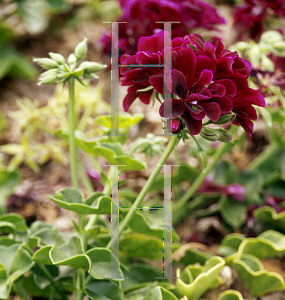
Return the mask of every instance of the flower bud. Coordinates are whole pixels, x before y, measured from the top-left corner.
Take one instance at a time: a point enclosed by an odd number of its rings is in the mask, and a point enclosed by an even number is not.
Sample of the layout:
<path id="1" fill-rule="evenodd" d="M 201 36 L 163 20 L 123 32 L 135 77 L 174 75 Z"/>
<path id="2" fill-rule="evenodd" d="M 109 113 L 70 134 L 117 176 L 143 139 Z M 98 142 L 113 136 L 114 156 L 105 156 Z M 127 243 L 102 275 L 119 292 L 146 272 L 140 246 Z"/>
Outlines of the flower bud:
<path id="1" fill-rule="evenodd" d="M 234 49 L 240 52 L 244 52 L 245 51 L 249 48 L 249 44 L 245 42 L 238 42 L 238 43 L 234 45 Z"/>
<path id="2" fill-rule="evenodd" d="M 215 131 L 217 134 L 219 142 L 220 141 L 226 143 L 228 143 L 232 141 L 232 137 L 231 136 L 226 130 L 222 129 L 216 129 Z"/>
<path id="3" fill-rule="evenodd" d="M 258 45 L 254 45 L 249 51 L 249 54 L 248 52 L 250 59 L 251 63 L 255 66 L 259 66 L 260 61 L 261 57 L 261 55 L 260 50 Z"/>
<path id="4" fill-rule="evenodd" d="M 50 52 L 49 54 L 53 61 L 54 60 L 57 64 L 61 64 L 60 65 L 65 63 L 65 60 L 63 56 L 57 53 L 54 53 Z"/>
<path id="5" fill-rule="evenodd" d="M 218 121 L 213 123 L 218 124 L 220 125 L 221 124 L 225 124 L 231 121 L 233 117 L 233 113 L 227 113 L 229 114 L 221 115 Z"/>
<path id="6" fill-rule="evenodd" d="M 79 60 L 83 59 L 87 52 L 87 40 L 86 38 L 76 46 L 74 53 L 77 61 L 81 61 Z"/>
<path id="7" fill-rule="evenodd" d="M 97 72 L 101 70 L 102 70 L 107 67 L 107 65 L 103 65 L 95 62 L 84 62 L 80 64 L 79 68 L 83 69 L 85 74 L 85 72 L 88 74 Z"/>
<path id="8" fill-rule="evenodd" d="M 40 79 L 39 84 L 39 85 L 44 84 L 51 84 L 56 82 L 57 80 L 57 75 L 55 74 L 51 75 L 53 74 L 43 74 Z"/>
<path id="9" fill-rule="evenodd" d="M 167 126 L 170 131 L 174 134 L 178 134 L 183 128 L 182 123 L 180 119 L 167 119 Z"/>
<path id="10" fill-rule="evenodd" d="M 273 61 L 266 56 L 267 55 L 262 55 L 261 58 L 261 65 L 262 69 L 266 71 L 270 71 L 273 72 L 275 68 Z"/>
<path id="11" fill-rule="evenodd" d="M 70 54 L 67 61 L 68 63 L 72 68 L 75 67 L 76 62 L 76 58 L 74 54 Z"/>
<path id="12" fill-rule="evenodd" d="M 200 147 L 198 147 L 198 151 L 196 155 L 196 157 L 200 166 L 201 166 L 204 171 L 207 167 L 208 159 L 206 152 Z"/>
<path id="13" fill-rule="evenodd" d="M 278 41 L 282 41 L 282 36 L 279 32 L 275 31 L 268 31 L 263 34 L 262 33 L 261 39 L 260 41 L 267 44 L 270 44 L 274 43 Z"/>
<path id="14" fill-rule="evenodd" d="M 37 59 L 32 60 L 37 63 L 43 68 L 47 70 L 55 68 L 57 68 L 58 65 L 57 64 L 54 60 L 47 58 L 41 58 Z"/>
<path id="15" fill-rule="evenodd" d="M 203 137 L 205 139 L 213 142 L 217 140 L 218 138 L 218 137 L 214 130 L 210 128 L 206 127 L 202 127 L 200 134 L 202 138 Z"/>
<path id="16" fill-rule="evenodd" d="M 279 51 L 284 51 L 285 49 L 285 42 L 283 41 L 277 41 L 279 42 L 275 42 L 273 46 L 274 48 L 275 49 Z"/>

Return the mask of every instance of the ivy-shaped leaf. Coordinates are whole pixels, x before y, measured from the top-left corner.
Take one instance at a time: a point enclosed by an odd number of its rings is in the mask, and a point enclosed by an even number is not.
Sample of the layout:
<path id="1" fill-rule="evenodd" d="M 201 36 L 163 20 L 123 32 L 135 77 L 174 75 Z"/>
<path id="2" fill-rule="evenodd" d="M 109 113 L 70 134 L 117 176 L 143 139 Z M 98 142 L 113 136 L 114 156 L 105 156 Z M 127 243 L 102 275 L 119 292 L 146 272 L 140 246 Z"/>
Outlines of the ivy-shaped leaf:
<path id="1" fill-rule="evenodd" d="M 59 191 L 54 195 L 49 198 L 62 208 L 82 214 L 111 214 L 111 198 L 106 196 L 99 192 L 92 193 L 84 202 L 81 192 L 75 189 L 70 188 L 66 188 Z"/>
<path id="2" fill-rule="evenodd" d="M 271 230 L 262 233 L 256 238 L 247 238 L 241 243 L 238 251 L 242 254 L 251 254 L 258 258 L 263 259 L 282 256 L 285 254 L 285 236 L 278 232 Z"/>
<path id="3" fill-rule="evenodd" d="M 268 206 L 264 206 L 254 210 L 253 214 L 256 219 L 259 219 L 265 223 L 272 226 L 279 228 L 285 232 L 285 212 L 283 212 L 277 213 L 275 209 L 272 207 Z"/>
<path id="4" fill-rule="evenodd" d="M 235 233 L 231 233 L 233 234 L 228 234 L 222 241 L 219 248 L 219 254 L 223 256 L 228 256 L 232 255 L 237 252 L 240 245 L 245 238 L 243 235 Z"/>
<path id="5" fill-rule="evenodd" d="M 13 282 L 28 271 L 33 266 L 33 262 L 31 257 L 29 253 L 24 248 L 24 247 L 18 244 L 15 244 L 9 247 L 0 246 L 0 299 L 8 299 L 10 294 L 11 289 Z"/>
<path id="6" fill-rule="evenodd" d="M 140 233 L 129 233 L 120 238 L 119 247 L 123 254 L 130 257 L 134 257 L 154 259 L 163 259 L 163 241 L 157 237 L 152 236 L 148 236 L 144 234 Z"/>
<path id="7" fill-rule="evenodd" d="M 19 172 L 15 171 L 10 172 L 5 170 L 1 170 L 0 173 L 0 213 L 4 213 L 6 210 L 6 202 L 7 198 L 11 195 L 14 189 L 17 185 L 19 181 Z"/>
<path id="8" fill-rule="evenodd" d="M 240 292 L 233 290 L 227 290 L 220 294 L 218 300 L 243 300 L 242 294 Z"/>
<path id="9" fill-rule="evenodd" d="M 113 273 L 117 274 L 117 278 L 114 278 L 114 280 L 121 280 L 123 274 L 119 267 L 119 263 L 113 255 L 112 274 L 111 271 L 111 259 L 112 255 L 110 250 L 102 248 L 94 248 L 84 253 L 81 242 L 79 238 L 74 235 L 69 241 L 69 242 L 60 246 L 49 246 L 43 247 L 34 253 L 33 260 L 39 263 L 50 265 L 64 265 L 69 266 L 74 268 L 87 270 L 92 277 L 98 279 L 108 278 L 112 279 Z"/>
<path id="10" fill-rule="evenodd" d="M 158 286 L 154 288 L 142 299 L 145 300 L 154 300 L 152 299 L 161 300 L 178 300 L 178 298 L 170 292 L 164 288 L 159 286 Z"/>
<path id="11" fill-rule="evenodd" d="M 13 234 L 14 240 L 17 242 L 26 240 L 27 232 L 27 227 L 25 219 L 21 216 L 17 214 L 11 213 L 9 214 L 5 214 L 1 216 L 0 217 L 0 233 L 8 234 L 9 233 Z"/>
<path id="12" fill-rule="evenodd" d="M 151 283 L 155 281 L 167 281 L 167 279 L 157 279 L 163 277 L 163 271 L 152 266 L 148 264 L 140 263 L 136 263 L 135 265 L 131 265 L 128 270 L 129 271 L 124 271 L 124 275 L 125 279 L 122 283 L 122 287 L 123 287 L 125 293 L 140 288 L 143 284 L 147 283 L 147 286 L 151 281 Z"/>
<path id="13" fill-rule="evenodd" d="M 165 229 L 163 227 L 159 227 L 156 225 L 150 225 L 149 226 L 150 222 L 143 213 L 136 211 L 133 216 L 130 222 L 129 223 L 130 228 L 135 232 L 142 233 L 147 235 L 154 236 L 158 237 L 162 239 L 164 238 L 164 233 Z M 179 241 L 180 239 L 178 235 L 173 231 L 172 232 L 172 237 L 173 241 Z"/>
<path id="14" fill-rule="evenodd" d="M 177 269 L 177 277 L 180 277 L 176 281 L 176 291 L 182 296 L 187 296 L 189 300 L 196 300 L 205 293 L 208 289 L 213 288 L 213 286 L 217 284 L 218 278 L 221 271 L 225 264 L 224 260 L 220 257 L 214 256 L 207 261 L 203 267 L 199 267 L 195 265 L 191 265 L 186 267 L 181 278 L 180 273 L 180 269 Z"/>
<path id="15" fill-rule="evenodd" d="M 248 254 L 244 254 L 239 258 L 233 259 L 233 265 L 242 280 L 248 288 L 251 295 L 257 297 L 279 291 L 285 290 L 285 286 L 283 277 L 277 273 L 264 270 L 263 266 L 260 260 L 254 256 Z"/>
<path id="16" fill-rule="evenodd" d="M 120 287 L 119 283 L 113 281 L 105 280 L 93 280 L 86 286 L 85 290 L 86 294 L 93 300 L 124 300 L 124 295 L 122 290 Z"/>

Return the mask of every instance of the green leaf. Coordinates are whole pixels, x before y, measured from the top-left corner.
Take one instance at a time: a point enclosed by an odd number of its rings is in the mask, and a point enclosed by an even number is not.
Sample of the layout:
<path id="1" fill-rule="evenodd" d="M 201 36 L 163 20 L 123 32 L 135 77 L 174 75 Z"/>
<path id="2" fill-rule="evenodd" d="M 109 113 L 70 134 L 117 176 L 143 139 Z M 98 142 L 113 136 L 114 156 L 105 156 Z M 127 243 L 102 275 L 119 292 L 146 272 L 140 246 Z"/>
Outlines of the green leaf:
<path id="1" fill-rule="evenodd" d="M 247 204 L 238 202 L 237 200 L 229 197 L 223 196 L 222 196 L 219 201 L 220 211 L 223 218 L 226 222 L 234 228 L 238 228 L 244 223 L 245 219 L 245 215 L 247 208 Z"/>
<path id="2" fill-rule="evenodd" d="M 124 275 L 126 278 L 122 283 L 123 288 L 125 292 L 128 292 L 128 290 L 134 290 L 142 286 L 141 285 L 141 284 L 150 282 L 159 281 L 167 281 L 167 279 L 155 279 L 158 278 L 162 278 L 163 276 L 163 271 L 152 266 L 148 264 L 141 263 L 137 263 L 133 265 L 130 266 L 128 271 L 124 271 Z"/>
<path id="3" fill-rule="evenodd" d="M 285 286 L 283 277 L 277 273 L 264 270 L 262 264 L 259 259 L 251 255 L 247 254 L 243 254 L 240 258 L 233 259 L 233 264 L 238 274 L 241 278 L 248 288 L 251 295 L 255 297 L 259 297 L 263 295 L 285 290 Z"/>
<path id="4" fill-rule="evenodd" d="M 102 248 L 95 248 L 86 252 L 86 255 L 90 258 L 91 262 L 90 268 L 89 269 L 89 273 L 93 278 L 98 279 L 102 279 L 107 278 L 112 276 L 115 281 L 115 278 L 123 278 L 123 274 L 119 267 L 119 261 L 112 255 L 110 250 Z M 112 269 L 111 267 L 111 256 L 113 256 L 113 260 Z M 122 280 L 124 279 L 120 279 L 118 280 Z"/>
<path id="5" fill-rule="evenodd" d="M 124 295 L 122 289 L 121 289 L 119 284 L 113 281 L 103 280 L 93 280 L 86 286 L 85 290 L 86 294 L 93 300 L 124 300 Z"/>
<path id="6" fill-rule="evenodd" d="M 33 266 L 33 262 L 30 255 L 24 248 L 24 247 L 18 244 L 15 244 L 9 247 L 0 246 L 0 299 L 8 299 L 10 294 L 11 289 L 13 282 L 28 271 Z"/>
<path id="7" fill-rule="evenodd" d="M 13 192 L 14 188 L 18 185 L 19 181 L 19 172 L 15 171 L 10 172 L 5 170 L 1 170 L 0 173 L 0 215 L 2 212 L 3 214 L 6 209 L 6 200 Z"/>
<path id="8" fill-rule="evenodd" d="M 129 257 L 134 257 L 154 259 L 162 259 L 163 255 L 163 241 L 157 237 L 149 236 L 139 233 L 130 233 L 120 238 L 120 244 L 119 242 L 120 250 L 125 255 Z M 144 250 L 147 249 L 147 251 Z"/>
<path id="9" fill-rule="evenodd" d="M 253 214 L 256 219 L 260 219 L 261 220 L 270 226 L 274 226 L 278 228 L 282 229 L 283 232 L 285 232 L 285 212 L 283 212 L 277 213 L 275 209 L 272 207 L 266 206 L 264 206 L 254 210 Z"/>
<path id="10" fill-rule="evenodd" d="M 242 294 L 240 292 L 233 290 L 227 290 L 220 294 L 218 300 L 243 300 Z"/>
<path id="11" fill-rule="evenodd" d="M 151 290 L 143 299 L 144 300 L 154 300 L 152 299 L 161 300 L 178 300 L 176 296 L 175 296 L 170 292 L 167 290 L 163 288 L 158 286 Z"/>
<path id="12" fill-rule="evenodd" d="M 61 190 L 54 195 L 49 198 L 62 208 L 82 214 L 111 214 L 111 198 L 103 195 L 102 193 L 94 193 L 91 195 L 83 202 L 83 197 L 81 193 L 75 189 L 67 188 Z"/>
<path id="13" fill-rule="evenodd" d="M 150 219 L 146 219 L 148 218 L 141 212 L 136 211 L 133 216 L 130 222 L 129 223 L 130 228 L 135 232 L 142 233 L 147 235 L 154 236 L 158 237 L 162 239 L 164 238 L 164 233 L 165 229 L 163 227 L 163 223 L 162 226 L 152 225 Z M 173 241 L 179 241 L 180 239 L 178 235 L 173 231 L 172 230 L 172 235 Z"/>
<path id="14" fill-rule="evenodd" d="M 237 252 L 240 245 L 245 238 L 243 235 L 235 233 L 231 233 L 224 237 L 220 245 L 219 250 L 218 250 L 220 255 L 224 256 L 228 256 L 232 255 Z"/>
<path id="15" fill-rule="evenodd" d="M 258 258 L 263 259 L 283 256 L 285 253 L 285 236 L 278 232 L 272 230 L 268 230 L 259 235 L 257 238 L 248 238 L 242 241 L 239 248 L 239 253 L 244 254 L 249 254 L 253 255 Z"/>
<path id="16" fill-rule="evenodd" d="M 180 269 L 177 269 L 177 277 L 181 278 L 176 280 L 176 290 L 181 297 L 186 295 L 189 300 L 197 300 L 201 296 L 209 289 L 213 287 L 216 283 L 219 275 L 225 263 L 223 259 L 219 257 L 214 256 L 207 261 L 204 266 L 199 268 L 194 265 L 189 265 L 191 266 L 186 267 L 181 277 L 180 274 Z M 185 283 L 183 280 L 189 281 Z"/>

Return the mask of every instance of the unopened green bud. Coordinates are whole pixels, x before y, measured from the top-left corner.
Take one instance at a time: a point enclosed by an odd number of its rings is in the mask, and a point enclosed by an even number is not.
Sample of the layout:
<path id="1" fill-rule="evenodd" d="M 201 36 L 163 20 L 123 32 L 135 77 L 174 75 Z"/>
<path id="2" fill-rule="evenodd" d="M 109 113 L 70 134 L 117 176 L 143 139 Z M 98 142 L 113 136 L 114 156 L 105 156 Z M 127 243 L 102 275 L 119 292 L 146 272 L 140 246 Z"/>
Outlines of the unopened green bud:
<path id="1" fill-rule="evenodd" d="M 54 60 L 47 58 L 41 58 L 37 59 L 32 60 L 37 63 L 43 68 L 47 70 L 54 68 L 57 68 L 58 65 L 57 64 Z"/>
<path id="2" fill-rule="evenodd" d="M 275 31 L 268 31 L 263 34 L 262 33 L 261 39 L 260 41 L 267 44 L 271 44 L 279 41 L 282 41 L 282 36 L 279 32 Z"/>
<path id="3" fill-rule="evenodd" d="M 57 53 L 54 53 L 50 52 L 49 54 L 53 61 L 54 60 L 57 64 L 61 64 L 60 65 L 65 63 L 65 60 L 63 56 Z"/>
<path id="4" fill-rule="evenodd" d="M 76 58 L 74 54 L 70 54 L 67 61 L 69 65 L 73 68 L 76 64 Z"/>
<path id="5" fill-rule="evenodd" d="M 257 66 L 259 65 L 261 56 L 260 50 L 258 45 L 254 45 L 249 51 L 250 62 L 254 65 Z"/>
<path id="6" fill-rule="evenodd" d="M 80 64 L 79 68 L 83 69 L 85 72 L 90 74 L 91 73 L 95 73 L 102 70 L 107 67 L 107 65 L 103 65 L 99 63 L 93 62 L 84 62 Z"/>
<path id="7" fill-rule="evenodd" d="M 202 168 L 204 170 L 207 168 L 208 158 L 206 153 L 200 146 L 196 155 L 196 159 L 197 158 L 199 164 Z"/>
<path id="8" fill-rule="evenodd" d="M 81 61 L 79 60 L 83 59 L 87 52 L 87 40 L 86 38 L 76 46 L 74 53 L 77 60 L 77 61 Z"/>
<path id="9" fill-rule="evenodd" d="M 222 129 L 217 129 L 215 130 L 218 136 L 219 141 L 226 143 L 228 143 L 232 141 L 232 137 L 231 136 L 226 130 Z"/>
<path id="10" fill-rule="evenodd" d="M 218 137 L 214 130 L 210 128 L 206 127 L 204 127 L 201 129 L 200 136 L 203 137 L 205 139 L 213 142 L 217 140 L 218 138 Z"/>
<path id="11" fill-rule="evenodd" d="M 45 75 L 41 76 L 39 83 L 39 85 L 44 84 L 51 84 L 57 82 L 57 76 L 56 74 L 52 75 L 46 74 L 48 75 Z"/>
<path id="12" fill-rule="evenodd" d="M 230 113 L 220 116 L 219 120 L 216 122 L 213 123 L 218 124 L 220 125 L 221 124 L 225 124 L 231 121 L 233 117 L 233 113 Z"/>
<path id="13" fill-rule="evenodd" d="M 266 56 L 267 55 L 262 55 L 261 58 L 261 65 L 262 69 L 266 71 L 270 71 L 273 72 L 275 68 L 273 61 Z"/>
<path id="14" fill-rule="evenodd" d="M 249 48 L 249 44 L 245 42 L 239 42 L 233 46 L 234 48 L 235 49 L 240 52 L 244 52 L 245 51 Z"/>
<path id="15" fill-rule="evenodd" d="M 279 42 L 275 42 L 273 46 L 274 48 L 275 49 L 279 51 L 284 51 L 285 49 L 285 42 L 283 41 L 277 41 Z M 283 54 L 285 54 L 284 52 Z"/>

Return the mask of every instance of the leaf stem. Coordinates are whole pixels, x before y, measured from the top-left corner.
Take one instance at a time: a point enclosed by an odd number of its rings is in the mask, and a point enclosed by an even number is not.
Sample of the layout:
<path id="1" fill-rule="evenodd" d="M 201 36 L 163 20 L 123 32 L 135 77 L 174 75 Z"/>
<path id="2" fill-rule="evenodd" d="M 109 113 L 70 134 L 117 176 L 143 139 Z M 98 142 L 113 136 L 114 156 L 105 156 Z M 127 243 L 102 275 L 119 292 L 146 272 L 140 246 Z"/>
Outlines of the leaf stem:
<path id="1" fill-rule="evenodd" d="M 69 130 L 69 147 L 70 163 L 70 167 L 72 183 L 73 187 L 78 189 L 79 185 L 78 186 L 77 171 L 76 151 L 75 132 L 76 125 L 75 110 L 75 99 L 74 94 L 75 90 L 74 83 L 74 77 L 70 75 L 69 82 L 69 101 L 68 108 Z"/>
<path id="2" fill-rule="evenodd" d="M 216 164 L 224 152 L 231 149 L 232 146 L 233 148 L 234 143 L 229 143 L 231 144 L 224 143 L 226 144 L 223 144 L 217 149 L 212 158 L 212 161 L 208 166 L 204 172 L 201 172 L 185 194 L 180 198 L 174 207 L 173 214 L 173 222 L 174 226 L 184 215 L 185 211 L 183 208 L 189 200 L 197 190 L 207 176 Z"/>
<path id="3" fill-rule="evenodd" d="M 160 171 L 175 147 L 178 141 L 178 140 L 177 136 L 172 136 L 170 139 L 168 144 L 158 163 L 154 169 L 146 183 L 135 201 L 133 205 L 133 207 L 139 207 L 144 199 L 147 193 L 151 187 Z M 133 209 L 129 210 L 126 216 L 122 222 L 119 228 L 119 232 L 121 232 L 126 228 L 129 223 L 135 212 L 135 211 L 136 210 Z M 116 232 L 107 246 L 107 250 L 111 248 L 112 241 L 117 239 L 118 237 L 118 232 Z"/>
<path id="4" fill-rule="evenodd" d="M 31 300 L 30 296 L 27 293 L 23 287 L 21 282 L 15 282 L 14 285 L 16 291 L 19 296 L 23 299 L 27 300 Z"/>
<path id="5" fill-rule="evenodd" d="M 50 273 L 46 268 L 45 266 L 39 263 L 36 263 L 37 266 L 48 280 L 49 280 L 52 285 L 61 297 L 64 300 L 68 300 L 68 299 L 65 294 L 59 286 L 57 282 L 55 281 L 53 277 Z"/>

